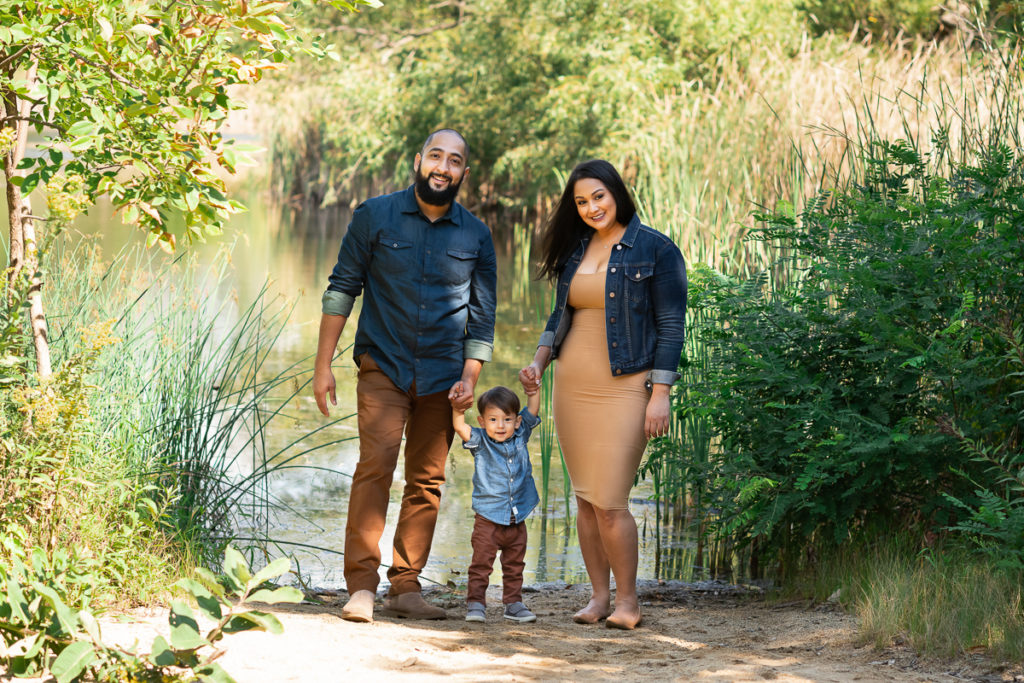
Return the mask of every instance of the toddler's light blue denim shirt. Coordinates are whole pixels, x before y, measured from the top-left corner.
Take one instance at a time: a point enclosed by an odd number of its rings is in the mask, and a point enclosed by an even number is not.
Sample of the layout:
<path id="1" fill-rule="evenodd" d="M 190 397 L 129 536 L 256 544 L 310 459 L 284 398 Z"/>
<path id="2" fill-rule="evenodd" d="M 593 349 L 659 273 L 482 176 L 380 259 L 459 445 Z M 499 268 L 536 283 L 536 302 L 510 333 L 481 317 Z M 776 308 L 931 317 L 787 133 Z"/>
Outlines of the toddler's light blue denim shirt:
<path id="1" fill-rule="evenodd" d="M 473 426 L 470 440 L 463 442 L 463 446 L 473 454 L 474 462 L 472 505 L 474 511 L 494 523 L 504 525 L 520 522 L 525 519 L 539 502 L 539 496 L 533 479 L 527 444 L 532 432 L 542 421 L 524 408 L 519 414 L 523 420 L 510 439 L 500 443 L 491 439 L 482 428 Z"/>

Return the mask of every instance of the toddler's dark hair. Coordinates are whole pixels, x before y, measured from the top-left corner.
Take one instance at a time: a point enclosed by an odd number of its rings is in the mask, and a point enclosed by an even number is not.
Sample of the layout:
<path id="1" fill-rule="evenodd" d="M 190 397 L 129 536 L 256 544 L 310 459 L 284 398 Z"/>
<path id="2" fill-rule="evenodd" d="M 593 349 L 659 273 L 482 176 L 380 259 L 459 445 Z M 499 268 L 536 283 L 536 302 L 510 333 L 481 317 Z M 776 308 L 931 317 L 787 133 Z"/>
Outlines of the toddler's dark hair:
<path id="1" fill-rule="evenodd" d="M 494 407 L 506 414 L 518 414 L 520 410 L 520 401 L 517 395 L 513 391 L 506 387 L 502 386 L 496 386 L 484 392 L 479 398 L 477 404 L 478 412 L 482 415 L 487 408 Z"/>

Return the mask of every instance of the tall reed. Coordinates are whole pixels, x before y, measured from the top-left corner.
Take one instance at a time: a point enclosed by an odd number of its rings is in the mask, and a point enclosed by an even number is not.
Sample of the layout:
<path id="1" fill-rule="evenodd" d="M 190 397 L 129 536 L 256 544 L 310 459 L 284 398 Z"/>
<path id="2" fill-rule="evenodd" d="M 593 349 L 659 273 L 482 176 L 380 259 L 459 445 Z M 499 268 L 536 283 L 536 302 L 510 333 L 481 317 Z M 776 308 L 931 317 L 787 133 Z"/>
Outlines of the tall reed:
<path id="1" fill-rule="evenodd" d="M 116 318 L 115 330 L 123 341 L 99 361 L 97 383 L 104 388 L 95 398 L 94 417 L 105 440 L 132 466 L 133 476 L 167 507 L 164 520 L 172 537 L 201 562 L 216 562 L 223 545 L 241 530 L 258 545 L 268 542 L 271 515 L 280 504 L 273 496 L 268 482 L 275 473 L 300 465 L 305 454 L 354 436 L 307 447 L 310 438 L 349 416 L 344 416 L 282 446 L 272 446 L 268 436 L 272 425 L 308 384 L 307 358 L 283 369 L 271 366 L 271 351 L 290 313 L 290 303 L 270 295 L 265 285 L 250 304 L 238 302 L 228 287 L 229 248 L 222 249 L 207 268 L 191 257 L 166 261 L 129 248 L 108 262 L 88 240 L 55 255 L 68 275 L 51 298 L 62 353 L 71 352 L 74 345 L 64 331 L 94 318 Z"/>

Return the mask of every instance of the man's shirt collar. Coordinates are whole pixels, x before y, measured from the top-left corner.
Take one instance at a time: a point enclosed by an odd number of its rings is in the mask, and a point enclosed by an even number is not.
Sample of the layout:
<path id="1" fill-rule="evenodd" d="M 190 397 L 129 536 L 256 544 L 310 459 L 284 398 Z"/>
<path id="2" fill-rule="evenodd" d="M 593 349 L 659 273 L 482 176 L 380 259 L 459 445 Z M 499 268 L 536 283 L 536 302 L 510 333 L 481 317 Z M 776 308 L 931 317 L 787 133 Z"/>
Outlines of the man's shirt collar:
<path id="1" fill-rule="evenodd" d="M 431 222 L 421 211 L 415 195 L 415 183 L 405 190 L 401 199 L 401 206 L 400 211 L 404 214 L 413 214 L 417 213 L 429 222 Z M 433 223 L 439 223 L 446 220 L 461 228 L 461 207 L 457 201 L 453 200 L 448 209 L 437 221 L 433 221 Z"/>

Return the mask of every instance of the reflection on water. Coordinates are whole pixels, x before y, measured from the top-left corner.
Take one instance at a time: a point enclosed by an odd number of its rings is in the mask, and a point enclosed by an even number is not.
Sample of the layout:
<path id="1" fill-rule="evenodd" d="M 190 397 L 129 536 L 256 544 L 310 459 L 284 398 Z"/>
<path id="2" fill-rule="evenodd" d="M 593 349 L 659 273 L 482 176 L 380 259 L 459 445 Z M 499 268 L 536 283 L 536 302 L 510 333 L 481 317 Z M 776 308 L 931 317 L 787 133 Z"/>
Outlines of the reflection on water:
<path id="1" fill-rule="evenodd" d="M 347 351 L 336 360 L 337 406 L 332 408 L 332 418 L 351 416 L 308 437 L 327 422 L 319 413 L 310 391 L 302 392 L 269 428 L 267 452 L 284 457 L 341 439 L 348 439 L 304 454 L 287 468 L 274 474 L 269 484 L 276 510 L 271 518 L 271 535 L 285 551 L 295 551 L 304 578 L 313 586 L 326 588 L 343 587 L 341 558 L 350 478 L 358 458 L 355 419 L 355 367 Z M 251 211 L 235 218 L 222 240 L 238 240 L 232 256 L 234 293 L 244 302 L 252 300 L 269 277 L 272 291 L 295 301 L 294 312 L 268 363 L 272 372 L 297 363 L 311 372 L 320 316 L 320 300 L 351 212 L 347 209 L 300 213 L 270 206 L 259 192 L 251 192 L 246 203 Z M 527 280 L 522 260 L 517 264 L 499 243 L 499 295 L 494 360 L 485 366 L 480 379 L 481 390 L 498 383 L 517 387 L 516 372 L 532 358 L 549 301 L 548 285 Z M 562 467 L 552 466 L 547 509 L 535 511 L 526 522 L 530 539 L 524 578 L 527 584 L 557 581 L 571 583 L 588 581 L 576 537 L 573 502 L 567 507 L 563 494 Z M 430 562 L 423 573 L 427 581 L 465 586 L 473 518 L 471 503 L 472 458 L 457 439 L 452 448 Z M 693 561 L 693 543 L 668 533 L 656 540 L 654 505 L 646 500 L 650 490 L 643 484 L 634 490 L 630 506 L 641 528 L 639 578 L 691 578 Z M 113 253 L 128 239 L 140 239 L 99 207 L 77 223 L 84 234 L 103 234 L 107 253 Z M 390 562 L 391 542 L 402 490 L 402 462 L 396 472 L 382 550 L 385 565 Z M 534 439 L 530 449 L 538 486 L 542 486 L 538 440 Z M 338 348 L 348 348 L 354 337 L 356 324 L 349 324 Z M 218 245 L 198 246 L 199 254 L 211 255 Z M 500 584 L 500 567 L 491 580 Z M 512 226 L 494 226 L 507 234 Z M 660 540 L 661 554 L 655 557 Z"/>

